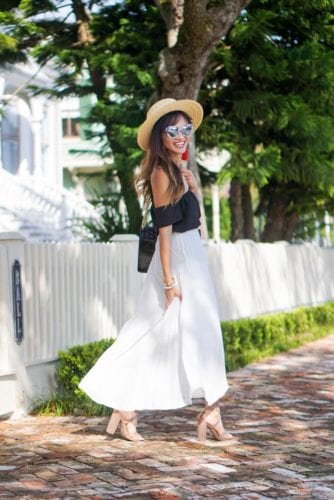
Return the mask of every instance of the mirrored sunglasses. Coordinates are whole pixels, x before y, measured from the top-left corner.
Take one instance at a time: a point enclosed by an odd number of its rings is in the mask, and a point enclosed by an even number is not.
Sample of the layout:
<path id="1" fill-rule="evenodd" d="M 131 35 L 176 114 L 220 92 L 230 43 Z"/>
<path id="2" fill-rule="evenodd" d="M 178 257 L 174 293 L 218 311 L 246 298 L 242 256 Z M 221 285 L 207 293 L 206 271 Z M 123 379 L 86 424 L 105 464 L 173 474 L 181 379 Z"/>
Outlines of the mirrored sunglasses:
<path id="1" fill-rule="evenodd" d="M 183 137 L 188 137 L 192 134 L 193 126 L 190 122 L 182 127 L 174 126 L 169 126 L 165 128 L 165 131 L 167 135 L 170 139 L 173 139 L 182 134 Z"/>

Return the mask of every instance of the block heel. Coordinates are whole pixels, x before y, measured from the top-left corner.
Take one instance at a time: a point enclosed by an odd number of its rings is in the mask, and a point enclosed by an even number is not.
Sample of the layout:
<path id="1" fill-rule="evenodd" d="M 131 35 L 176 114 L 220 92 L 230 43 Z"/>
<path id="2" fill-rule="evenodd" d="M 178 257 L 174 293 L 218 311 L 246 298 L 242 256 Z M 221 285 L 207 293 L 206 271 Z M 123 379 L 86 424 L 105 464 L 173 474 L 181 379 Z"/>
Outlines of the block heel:
<path id="1" fill-rule="evenodd" d="M 208 428 L 213 438 L 218 441 L 222 441 L 232 439 L 235 437 L 226 431 L 223 426 L 221 419 L 220 410 L 218 406 L 214 406 L 205 408 L 199 415 L 197 419 L 197 425 L 198 441 L 203 443 L 206 439 L 207 430 Z"/>
<path id="2" fill-rule="evenodd" d="M 114 435 L 120 423 L 120 434 L 126 439 L 134 442 L 143 440 L 143 437 L 138 433 L 136 429 L 137 421 L 137 416 L 135 412 L 122 411 L 114 410 L 107 426 L 106 431 L 109 434 Z"/>
<path id="3" fill-rule="evenodd" d="M 106 430 L 107 433 L 113 435 L 116 431 L 119 424 L 121 420 L 121 417 L 120 412 L 116 411 L 118 410 L 113 410 L 113 412 L 108 423 Z"/>

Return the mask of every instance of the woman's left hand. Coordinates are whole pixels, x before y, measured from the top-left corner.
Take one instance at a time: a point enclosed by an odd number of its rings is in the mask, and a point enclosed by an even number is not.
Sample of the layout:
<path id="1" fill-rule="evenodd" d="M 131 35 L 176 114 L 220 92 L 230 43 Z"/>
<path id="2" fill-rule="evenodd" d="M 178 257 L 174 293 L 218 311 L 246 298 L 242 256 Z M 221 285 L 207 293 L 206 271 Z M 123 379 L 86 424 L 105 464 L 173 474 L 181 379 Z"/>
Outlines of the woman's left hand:
<path id="1" fill-rule="evenodd" d="M 192 171 L 190 169 L 186 169 L 182 168 L 181 172 L 189 187 L 191 191 L 196 192 L 198 191 L 198 185 L 197 181 L 194 176 Z"/>
<path id="2" fill-rule="evenodd" d="M 168 308 L 171 303 L 174 299 L 176 296 L 181 302 L 182 298 L 182 297 L 180 289 L 177 286 L 173 288 L 168 290 L 165 290 L 165 296 L 166 302 L 165 300 L 166 309 Z"/>

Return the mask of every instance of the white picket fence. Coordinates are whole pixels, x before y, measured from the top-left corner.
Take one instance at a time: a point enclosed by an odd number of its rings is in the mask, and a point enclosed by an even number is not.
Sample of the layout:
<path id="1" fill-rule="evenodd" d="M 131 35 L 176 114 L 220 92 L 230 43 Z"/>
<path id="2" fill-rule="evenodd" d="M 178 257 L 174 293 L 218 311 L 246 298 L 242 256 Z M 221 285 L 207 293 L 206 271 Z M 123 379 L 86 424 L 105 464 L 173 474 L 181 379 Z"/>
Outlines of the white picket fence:
<path id="1" fill-rule="evenodd" d="M 58 351 L 73 345 L 86 343 L 103 338 L 116 336 L 124 320 L 133 312 L 135 296 L 139 293 L 140 281 L 136 273 L 131 272 L 136 266 L 135 246 L 131 243 L 99 244 L 88 243 L 76 244 L 53 243 L 49 244 L 24 244 L 24 257 L 25 309 L 27 341 L 26 358 L 27 363 L 33 363 L 55 359 Z"/>
<path id="2" fill-rule="evenodd" d="M 79 243 L 27 243 L 16 234 L 0 234 L 0 415 L 27 409 L 38 395 L 51 392 L 54 382 L 54 369 L 58 351 L 76 345 L 108 337 L 115 337 L 124 322 L 133 314 L 144 276 L 136 272 L 137 238 L 129 235 L 128 240 L 105 244 Z M 299 305 L 308 305 L 321 303 L 334 299 L 334 248 L 322 248 L 308 244 L 302 245 L 290 245 L 285 243 L 267 244 L 257 244 L 247 241 L 241 241 L 234 244 L 210 242 L 206 244 L 217 293 L 221 319 L 225 320 L 282 310 L 288 310 Z M 12 268 L 15 258 L 21 263 L 23 302 L 24 337 L 20 346 L 14 341 L 12 282 Z"/>

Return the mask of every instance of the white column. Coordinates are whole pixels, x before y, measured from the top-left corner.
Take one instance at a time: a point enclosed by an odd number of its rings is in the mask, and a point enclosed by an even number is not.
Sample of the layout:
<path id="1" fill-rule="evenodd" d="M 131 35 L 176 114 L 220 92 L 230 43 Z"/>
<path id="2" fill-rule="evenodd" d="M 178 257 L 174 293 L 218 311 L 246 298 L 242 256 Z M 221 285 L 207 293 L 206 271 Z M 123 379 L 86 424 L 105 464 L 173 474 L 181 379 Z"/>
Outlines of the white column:
<path id="1" fill-rule="evenodd" d="M 42 131 L 43 109 L 43 105 L 41 99 L 33 98 L 32 101 L 32 125 L 34 162 L 33 167 L 33 174 L 36 175 L 43 176 L 42 153 Z"/>
<path id="2" fill-rule="evenodd" d="M 319 226 L 319 222 L 317 221 L 315 221 L 315 225 L 314 242 L 318 245 L 320 245 L 320 240 L 321 242 L 320 237 Z"/>
<path id="3" fill-rule="evenodd" d="M 27 103 L 22 98 L 18 98 L 17 102 L 17 106 L 19 117 L 19 159 L 20 157 L 19 167 L 18 171 L 19 175 L 29 175 L 32 173 L 33 165 L 33 155 L 34 151 L 33 147 L 32 122 L 31 110 Z"/>
<path id="4" fill-rule="evenodd" d="M 4 95 L 5 88 L 6 82 L 5 78 L 3 74 L 0 74 L 0 108 L 1 110 L 3 105 L 3 101 L 2 99 Z M 3 168 L 2 161 L 2 153 L 1 134 L 1 112 L 0 115 L 0 169 Z"/>
<path id="5" fill-rule="evenodd" d="M 325 213 L 324 219 L 325 231 L 325 242 L 324 242 L 326 247 L 329 246 L 331 246 L 331 219 L 328 213 Z"/>
<path id="6" fill-rule="evenodd" d="M 50 182 L 57 186 L 62 187 L 63 183 L 63 175 L 62 168 L 63 170 L 62 147 L 62 130 L 60 104 L 55 100 L 49 100 L 48 103 L 47 113 L 48 127 L 48 135 L 49 147 L 46 156 L 43 160 L 45 165 L 44 172 Z"/>
<path id="7" fill-rule="evenodd" d="M 218 185 L 217 184 L 213 184 L 211 188 L 212 198 L 212 207 L 213 229 L 213 240 L 219 242 L 220 240 L 220 190 Z"/>

